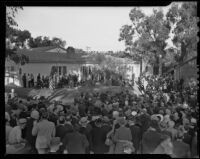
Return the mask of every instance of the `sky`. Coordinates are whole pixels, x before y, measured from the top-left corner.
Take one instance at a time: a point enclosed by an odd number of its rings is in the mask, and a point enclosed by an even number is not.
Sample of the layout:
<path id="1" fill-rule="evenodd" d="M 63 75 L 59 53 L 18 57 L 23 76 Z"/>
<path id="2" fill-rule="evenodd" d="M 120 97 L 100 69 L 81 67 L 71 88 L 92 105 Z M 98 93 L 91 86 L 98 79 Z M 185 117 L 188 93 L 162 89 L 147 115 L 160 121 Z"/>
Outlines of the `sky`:
<path id="1" fill-rule="evenodd" d="M 34 38 L 38 36 L 58 37 L 66 41 L 66 47 L 71 46 L 81 49 L 86 50 L 86 47 L 90 47 L 89 51 L 121 51 L 125 49 L 124 42 L 118 42 L 120 31 L 120 29 L 123 25 L 130 24 L 129 13 L 133 7 L 23 7 L 23 10 L 18 11 L 15 19 L 18 24 L 18 28 L 22 30 L 28 30 Z M 143 12 L 148 15 L 152 13 L 153 8 L 161 8 L 159 7 L 140 7 Z M 166 14 L 170 6 L 161 7 Z"/>

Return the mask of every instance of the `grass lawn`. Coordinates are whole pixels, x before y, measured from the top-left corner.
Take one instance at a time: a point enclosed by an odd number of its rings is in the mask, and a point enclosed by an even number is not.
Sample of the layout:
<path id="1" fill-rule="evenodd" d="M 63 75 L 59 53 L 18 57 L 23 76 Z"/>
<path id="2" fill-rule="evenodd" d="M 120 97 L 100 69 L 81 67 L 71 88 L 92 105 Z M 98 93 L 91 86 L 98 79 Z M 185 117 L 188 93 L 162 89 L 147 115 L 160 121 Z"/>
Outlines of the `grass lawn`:
<path id="1" fill-rule="evenodd" d="M 29 88 L 17 87 L 5 86 L 5 92 L 6 92 L 10 93 L 11 91 L 11 89 L 15 89 L 15 91 L 19 97 L 23 98 L 27 98 L 28 94 L 32 89 L 33 88 Z"/>

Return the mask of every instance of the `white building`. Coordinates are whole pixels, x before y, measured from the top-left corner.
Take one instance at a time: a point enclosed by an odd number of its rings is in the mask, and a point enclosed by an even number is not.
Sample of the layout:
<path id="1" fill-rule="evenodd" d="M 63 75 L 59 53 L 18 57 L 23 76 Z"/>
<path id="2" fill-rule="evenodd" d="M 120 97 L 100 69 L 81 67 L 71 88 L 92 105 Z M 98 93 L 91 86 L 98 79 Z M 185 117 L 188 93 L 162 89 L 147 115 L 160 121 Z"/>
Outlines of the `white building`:
<path id="1" fill-rule="evenodd" d="M 83 68 L 88 69 L 93 67 L 98 66 L 98 62 L 92 57 L 85 54 L 77 53 L 68 53 L 64 48 L 52 46 L 50 47 L 42 47 L 38 48 L 30 49 L 19 50 L 18 52 L 19 54 L 23 54 L 29 57 L 29 63 L 26 64 L 21 66 L 22 65 L 17 65 L 12 61 L 8 59 L 6 60 L 5 65 L 5 85 L 10 84 L 8 83 L 13 83 L 16 85 L 21 86 L 22 84 L 22 80 L 21 82 L 22 76 L 25 72 L 27 77 L 28 74 L 33 74 L 35 81 L 38 74 L 39 72 L 41 76 L 49 76 L 52 68 L 54 65 L 58 70 L 58 74 L 61 75 L 73 74 L 77 74 L 79 75 L 79 79 L 83 78 Z M 137 78 L 140 74 L 140 63 L 129 59 L 115 58 L 116 60 L 121 61 L 119 64 L 124 65 L 129 68 L 126 72 L 126 77 L 124 78 L 131 79 L 133 74 L 135 74 L 135 78 Z"/>

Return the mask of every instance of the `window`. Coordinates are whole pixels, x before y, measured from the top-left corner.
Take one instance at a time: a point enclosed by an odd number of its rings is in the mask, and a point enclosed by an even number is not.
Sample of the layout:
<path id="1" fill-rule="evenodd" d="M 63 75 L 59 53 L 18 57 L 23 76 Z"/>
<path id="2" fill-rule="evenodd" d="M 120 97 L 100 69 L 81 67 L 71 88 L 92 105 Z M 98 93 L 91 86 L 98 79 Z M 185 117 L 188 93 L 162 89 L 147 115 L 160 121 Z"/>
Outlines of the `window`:
<path id="1" fill-rule="evenodd" d="M 66 66 L 63 66 L 63 75 L 66 75 L 67 70 L 66 72 Z"/>
<path id="2" fill-rule="evenodd" d="M 61 66 L 59 66 L 59 75 L 61 75 Z"/>

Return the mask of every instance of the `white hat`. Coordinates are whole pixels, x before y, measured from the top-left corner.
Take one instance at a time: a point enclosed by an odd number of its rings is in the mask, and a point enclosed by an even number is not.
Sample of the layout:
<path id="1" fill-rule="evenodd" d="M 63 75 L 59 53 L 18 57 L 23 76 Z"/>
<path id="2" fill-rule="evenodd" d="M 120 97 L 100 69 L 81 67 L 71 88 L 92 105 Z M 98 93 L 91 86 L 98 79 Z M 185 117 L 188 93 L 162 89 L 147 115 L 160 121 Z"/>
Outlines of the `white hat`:
<path id="1" fill-rule="evenodd" d="M 84 125 L 89 123 L 88 118 L 86 117 L 82 117 L 79 122 L 80 125 Z"/>
<path id="2" fill-rule="evenodd" d="M 156 117 L 160 117 L 160 122 L 162 122 L 164 118 L 163 119 L 163 115 L 159 114 L 157 114 Z"/>
<path id="3" fill-rule="evenodd" d="M 196 124 L 197 122 L 195 118 L 191 118 L 191 123 Z"/>
<path id="4" fill-rule="evenodd" d="M 130 113 L 134 116 L 138 114 L 137 113 L 136 111 L 132 111 L 132 113 Z"/>
<path id="5" fill-rule="evenodd" d="M 34 109 L 31 113 L 31 117 L 34 119 L 39 119 L 39 112 L 35 110 Z"/>
<path id="6" fill-rule="evenodd" d="M 118 117 L 119 116 L 119 112 L 117 111 L 113 111 L 112 115 L 113 113 L 113 117 Z"/>
<path id="7" fill-rule="evenodd" d="M 184 103 L 182 107 L 185 109 L 189 108 L 188 107 L 188 104 L 186 103 Z"/>

